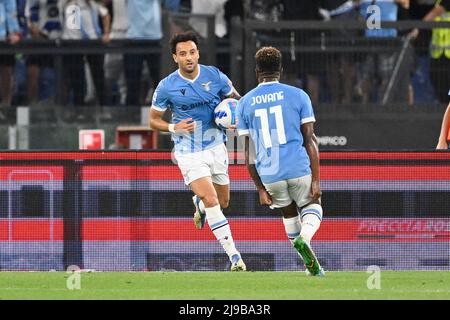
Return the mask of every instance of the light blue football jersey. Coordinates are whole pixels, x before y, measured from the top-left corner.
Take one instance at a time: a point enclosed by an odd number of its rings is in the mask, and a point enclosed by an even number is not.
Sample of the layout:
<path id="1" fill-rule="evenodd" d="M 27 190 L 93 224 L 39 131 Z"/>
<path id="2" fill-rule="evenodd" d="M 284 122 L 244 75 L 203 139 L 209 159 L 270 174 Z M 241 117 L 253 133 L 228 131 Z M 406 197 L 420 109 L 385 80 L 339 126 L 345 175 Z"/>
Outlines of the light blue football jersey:
<path id="1" fill-rule="evenodd" d="M 261 83 L 239 100 L 237 113 L 238 121 L 238 135 L 250 135 L 256 150 L 256 168 L 263 183 L 271 183 L 282 180 L 304 176 L 311 173 L 309 156 L 303 145 L 303 137 L 300 127 L 302 123 L 315 122 L 313 110 L 309 96 L 301 89 L 277 82 Z"/>
<path id="2" fill-rule="evenodd" d="M 175 152 L 182 153 L 193 153 L 211 148 L 226 141 L 226 137 L 225 132 L 218 127 L 214 120 L 214 110 L 224 97 L 231 95 L 233 88 L 232 84 L 228 77 L 215 67 L 211 66 L 199 65 L 200 71 L 198 77 L 192 80 L 183 77 L 178 70 L 172 73 L 161 81 L 158 85 L 153 96 L 152 103 L 152 108 L 162 112 L 168 108 L 172 111 L 173 117 L 172 122 L 177 123 L 184 119 L 191 118 L 196 122 L 196 128 L 194 132 L 189 134 L 172 134 L 172 139 L 175 145 Z"/>

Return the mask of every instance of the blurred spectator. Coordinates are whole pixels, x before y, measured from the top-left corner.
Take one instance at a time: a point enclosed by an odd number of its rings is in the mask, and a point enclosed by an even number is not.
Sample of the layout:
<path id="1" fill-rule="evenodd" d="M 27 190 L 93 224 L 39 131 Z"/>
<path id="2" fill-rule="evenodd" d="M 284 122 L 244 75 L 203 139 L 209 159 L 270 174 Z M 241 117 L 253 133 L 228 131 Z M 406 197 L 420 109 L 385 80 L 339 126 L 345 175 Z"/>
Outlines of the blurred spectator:
<path id="1" fill-rule="evenodd" d="M 179 11 L 181 12 L 190 13 L 191 11 L 191 0 L 180 0 Z M 240 1 L 242 0 L 238 0 Z"/>
<path id="2" fill-rule="evenodd" d="M 224 15 L 227 26 L 228 31 L 226 36 L 229 36 L 230 32 L 231 25 L 231 21 L 232 17 L 236 16 L 240 17 L 241 21 L 243 21 L 245 14 L 244 9 L 244 5 L 243 1 L 239 0 L 229 0 L 225 3 L 224 7 L 225 13 Z"/>
<path id="3" fill-rule="evenodd" d="M 14 81 L 12 92 L 12 105 L 23 105 L 26 101 L 26 83 L 27 79 L 26 70 L 26 57 L 20 52 L 15 52 L 15 64 L 14 73 L 13 77 Z M 25 15 L 25 9 L 27 0 L 16 0 L 17 18 L 19 24 L 21 39 L 27 38 L 28 33 L 28 29 L 27 22 Z"/>
<path id="4" fill-rule="evenodd" d="M 403 29 L 398 31 L 398 36 L 402 38 L 403 45 L 402 46 L 402 51 L 397 60 L 397 63 L 399 67 L 396 76 L 397 77 L 395 86 L 395 90 L 392 90 L 392 94 L 390 95 L 391 101 L 401 101 L 403 102 L 407 100 L 409 106 L 411 106 L 415 103 L 414 90 L 412 83 L 412 80 L 417 63 L 417 56 L 416 56 L 412 40 L 409 34 L 412 30 L 412 28 L 408 30 Z M 396 0 L 398 7 L 398 21 L 407 20 L 411 20 L 412 18 L 410 14 L 410 0 Z M 384 103 L 388 103 L 387 99 Z M 394 85 L 393 81 L 392 85 Z"/>
<path id="5" fill-rule="evenodd" d="M 362 77 L 360 86 L 363 104 L 376 101 L 381 101 L 385 93 L 390 78 L 396 62 L 397 52 L 385 52 L 381 53 L 368 53 L 362 67 Z M 368 7 L 372 5 L 377 5 L 380 9 L 381 21 L 397 21 L 398 17 L 398 8 L 396 0 L 385 0 L 381 1 L 371 0 L 362 0 L 360 10 L 362 17 L 367 18 L 368 14 Z M 375 29 L 366 29 L 365 36 L 368 38 L 384 39 L 386 46 L 390 44 L 389 40 L 393 38 L 397 37 L 397 29 Z"/>
<path id="6" fill-rule="evenodd" d="M 220 38 L 224 37 L 227 33 L 227 27 L 224 15 L 225 13 L 224 5 L 229 0 L 192 0 L 192 9 L 191 14 L 206 14 L 215 16 L 215 35 Z M 207 20 L 202 18 L 194 17 L 190 19 L 190 24 L 193 28 L 201 37 L 206 38 L 208 36 L 207 32 L 208 27 Z"/>
<path id="7" fill-rule="evenodd" d="M 306 84 L 305 89 L 309 95 L 314 106 L 319 102 L 320 77 L 326 72 L 325 55 L 318 52 L 304 52 L 306 53 L 301 53 L 297 60 L 295 56 L 294 61 L 298 61 L 300 69 L 299 73 L 306 78 Z M 305 20 L 309 21 L 314 20 L 323 20 L 319 13 L 320 2 L 316 0 L 302 0 L 302 5 L 298 6 L 298 1 L 292 0 L 281 0 L 283 7 L 283 20 Z M 304 48 L 312 47 L 319 48 L 324 36 L 324 32 L 317 30 L 302 30 L 294 33 L 294 38 L 295 46 L 300 46 Z"/>
<path id="8" fill-rule="evenodd" d="M 104 67 L 105 71 L 106 99 L 106 105 L 113 105 L 112 91 L 113 93 L 113 87 L 117 84 L 119 95 L 119 104 L 123 106 L 126 102 L 126 95 L 127 91 L 123 60 L 123 54 L 109 53 L 105 55 Z M 104 0 L 103 2 L 107 7 L 111 15 L 111 21 L 112 19 L 111 28 L 110 39 L 125 39 L 127 34 L 128 24 L 127 3 L 123 0 Z"/>
<path id="9" fill-rule="evenodd" d="M 283 1 L 277 0 L 245 0 L 245 7 L 246 15 L 251 19 L 263 21 L 277 21 L 281 19 L 282 12 L 281 7 Z"/>
<path id="10" fill-rule="evenodd" d="M 63 23 L 63 28 L 62 39 L 67 40 L 91 40 L 100 39 L 105 43 L 109 42 L 110 24 L 110 16 L 107 9 L 103 5 L 91 0 L 63 0 L 59 2 L 60 8 L 60 12 L 63 16 L 62 21 L 66 22 L 66 19 L 73 17 L 74 13 L 69 11 L 75 7 L 79 8 L 80 20 L 79 28 L 72 28 L 67 23 Z M 103 67 L 104 63 L 104 56 L 100 54 L 85 55 L 79 54 L 63 55 L 64 78 L 67 82 L 68 90 L 73 89 L 74 105 L 84 105 L 85 81 L 85 69 L 84 58 L 88 63 L 92 74 L 96 92 L 98 103 L 104 105 L 105 100 L 104 71 Z M 100 24 L 99 16 L 103 27 L 103 34 Z"/>
<path id="11" fill-rule="evenodd" d="M 28 23 L 29 35 L 30 39 L 43 40 L 54 40 L 61 37 L 62 28 L 60 19 L 60 15 L 57 0 L 27 0 L 25 11 L 25 16 Z M 27 58 L 27 104 L 32 105 L 38 101 L 39 95 L 39 85 L 40 71 L 45 68 L 54 68 L 54 55 L 29 55 Z"/>
<path id="12" fill-rule="evenodd" d="M 26 10 L 27 2 L 30 0 L 16 0 L 17 15 L 17 19 L 19 24 L 21 35 L 22 38 L 26 38 L 28 35 L 28 24 L 26 16 Z"/>
<path id="13" fill-rule="evenodd" d="M 127 39 L 140 40 L 153 40 L 150 44 L 146 43 L 146 46 L 159 46 L 163 35 L 162 30 L 161 0 L 128 0 L 128 20 L 129 24 L 127 34 Z M 155 89 L 160 79 L 160 53 L 153 53 L 149 54 L 124 54 L 124 62 L 127 86 L 127 93 L 126 104 L 129 106 L 135 106 L 142 105 L 146 94 L 141 92 L 141 84 L 143 65 L 144 61 L 146 61 L 152 82 L 152 89 Z"/>
<path id="14" fill-rule="evenodd" d="M 430 75 L 438 100 L 443 103 L 446 103 L 448 98 L 447 93 L 450 86 L 450 37 L 450 28 L 436 28 L 432 30 L 431 45 L 431 52 Z M 432 10 L 426 14 L 423 20 L 426 21 L 450 21 L 450 0 L 438 0 Z M 417 36 L 419 31 L 415 29 L 412 35 Z"/>
<path id="15" fill-rule="evenodd" d="M 0 41 L 6 41 L 13 45 L 20 41 L 20 29 L 17 18 L 17 13 L 16 0 L 0 0 Z M 13 77 L 15 62 L 15 55 L 2 55 L 0 58 L 0 94 L 1 98 L 0 103 L 0 118 L 4 119 L 3 108 L 11 106 L 12 99 Z"/>
<path id="16" fill-rule="evenodd" d="M 283 19 L 282 14 L 282 5 L 280 0 L 246 0 L 244 3 L 244 15 L 250 19 L 262 21 L 267 22 L 276 22 Z M 271 42 L 275 36 L 276 39 L 280 35 L 277 29 L 273 31 L 258 31 L 256 34 L 257 43 L 257 47 L 264 45 L 270 45 L 269 42 Z M 264 44 L 259 43 L 262 41 Z"/>
<path id="17" fill-rule="evenodd" d="M 415 53 L 417 60 L 416 66 L 412 78 L 412 84 L 414 93 L 414 103 L 427 103 L 434 102 L 434 90 L 430 78 L 430 61 L 429 46 L 431 39 L 431 30 L 422 29 L 418 36 L 413 42 Z M 420 20 L 424 18 L 429 11 L 433 9 L 436 0 L 411 0 L 409 14 L 411 19 L 416 20 Z"/>
<path id="18" fill-rule="evenodd" d="M 352 103 L 353 99 L 353 92 L 356 81 L 356 65 L 360 58 L 360 54 L 355 52 L 333 53 L 328 54 L 327 63 L 327 75 L 330 83 L 331 99 L 331 103 L 346 104 Z M 348 21 L 349 20 L 362 20 L 359 11 L 359 1 L 337 0 L 322 0 L 319 11 L 325 21 L 332 20 Z M 352 45 L 360 35 L 360 31 L 355 29 L 338 29 L 327 32 L 327 46 L 337 45 L 341 47 L 347 47 Z"/>
<path id="19" fill-rule="evenodd" d="M 173 12 L 177 12 L 180 11 L 182 4 L 181 5 L 181 0 L 165 0 L 164 3 L 164 7 L 168 10 Z"/>

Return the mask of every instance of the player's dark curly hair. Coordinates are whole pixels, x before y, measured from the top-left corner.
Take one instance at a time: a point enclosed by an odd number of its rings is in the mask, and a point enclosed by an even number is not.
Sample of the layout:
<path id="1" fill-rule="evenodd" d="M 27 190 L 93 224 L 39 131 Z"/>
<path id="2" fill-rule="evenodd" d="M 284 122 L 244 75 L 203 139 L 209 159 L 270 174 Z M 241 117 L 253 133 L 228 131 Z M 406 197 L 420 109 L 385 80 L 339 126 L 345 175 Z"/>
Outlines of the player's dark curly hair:
<path id="1" fill-rule="evenodd" d="M 280 72 L 282 67 L 282 55 L 280 51 L 273 47 L 269 46 L 267 47 L 263 47 L 258 50 L 255 55 L 256 64 L 256 68 L 259 72 L 264 73 L 271 73 Z"/>
<path id="2" fill-rule="evenodd" d="M 176 54 L 176 47 L 179 42 L 183 42 L 192 41 L 198 46 L 198 34 L 193 31 L 186 31 L 188 32 L 177 33 L 172 36 L 169 42 L 172 54 Z"/>

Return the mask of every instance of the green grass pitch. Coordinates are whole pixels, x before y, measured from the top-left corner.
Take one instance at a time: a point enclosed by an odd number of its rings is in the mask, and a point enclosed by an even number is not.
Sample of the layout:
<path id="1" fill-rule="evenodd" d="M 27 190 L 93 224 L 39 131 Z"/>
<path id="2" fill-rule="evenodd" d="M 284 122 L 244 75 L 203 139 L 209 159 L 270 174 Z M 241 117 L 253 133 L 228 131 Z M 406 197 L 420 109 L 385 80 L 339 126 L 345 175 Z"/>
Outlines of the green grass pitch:
<path id="1" fill-rule="evenodd" d="M 63 272 L 0 272 L 0 299 L 140 299 L 175 300 L 279 300 L 322 299 L 450 299 L 450 272 L 426 271 L 428 272 L 382 271 L 380 281 L 381 289 L 368 289 L 367 284 L 370 274 L 363 272 L 327 272 L 326 277 L 308 277 L 302 272 L 243 272 L 239 273 L 223 272 L 102 272 L 80 273 L 80 290 L 71 290 L 67 289 L 67 281 L 71 275 Z"/>

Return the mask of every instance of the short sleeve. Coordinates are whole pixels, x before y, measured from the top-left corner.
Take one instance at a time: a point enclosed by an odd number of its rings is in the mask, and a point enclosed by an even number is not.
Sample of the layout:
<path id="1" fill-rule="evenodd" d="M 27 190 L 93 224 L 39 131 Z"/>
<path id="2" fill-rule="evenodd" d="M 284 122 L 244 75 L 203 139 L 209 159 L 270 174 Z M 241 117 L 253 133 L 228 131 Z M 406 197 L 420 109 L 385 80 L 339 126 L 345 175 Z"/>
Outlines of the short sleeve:
<path id="1" fill-rule="evenodd" d="M 309 97 L 304 91 L 300 91 L 301 97 L 300 102 L 301 100 L 300 109 L 301 124 L 303 124 L 311 122 L 315 122 L 315 118 L 313 110 L 311 101 Z"/>
<path id="2" fill-rule="evenodd" d="M 223 73 L 219 70 L 218 69 L 219 75 L 219 79 L 221 87 L 220 92 L 219 91 L 220 96 L 224 96 L 226 97 L 230 96 L 233 92 L 233 86 L 231 80 Z"/>
<path id="3" fill-rule="evenodd" d="M 151 108 L 152 108 L 158 111 L 164 111 L 168 108 L 169 108 L 170 104 L 168 95 L 164 89 L 164 85 L 163 82 L 160 82 L 157 87 L 153 95 L 152 100 L 152 104 Z"/>
<path id="4" fill-rule="evenodd" d="M 249 127 L 247 122 L 244 116 L 244 102 L 242 98 L 238 103 L 237 111 L 236 113 L 238 122 L 237 127 L 237 132 L 239 136 L 242 136 L 249 135 Z"/>

